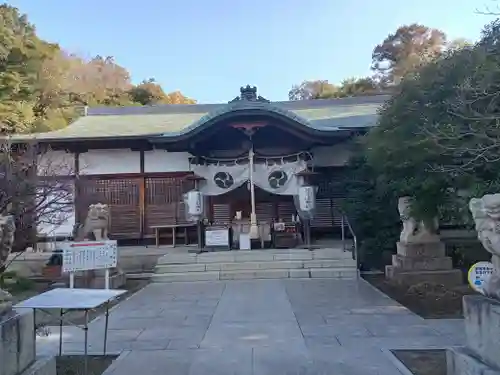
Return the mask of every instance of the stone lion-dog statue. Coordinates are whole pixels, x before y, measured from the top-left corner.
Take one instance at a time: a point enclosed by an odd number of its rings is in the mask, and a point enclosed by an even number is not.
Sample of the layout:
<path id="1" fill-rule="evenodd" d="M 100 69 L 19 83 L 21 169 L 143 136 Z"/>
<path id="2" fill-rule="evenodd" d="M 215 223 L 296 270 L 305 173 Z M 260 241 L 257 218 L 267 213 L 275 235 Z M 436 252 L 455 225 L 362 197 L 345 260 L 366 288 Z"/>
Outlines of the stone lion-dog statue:
<path id="1" fill-rule="evenodd" d="M 475 228 L 478 234 L 478 239 L 486 250 L 491 253 L 494 270 L 492 275 L 485 284 L 484 289 L 484 293 L 488 296 L 500 300 L 500 194 L 487 194 L 480 198 L 472 198 L 469 204 L 469 208 L 475 223 Z"/>
<path id="2" fill-rule="evenodd" d="M 94 238 L 93 239 L 97 241 L 108 240 L 108 233 L 110 222 L 110 212 L 108 204 L 96 203 L 98 204 L 91 204 L 89 207 L 87 216 L 84 225 L 77 228 L 77 234 L 74 240 L 81 241 L 88 239 L 92 239 L 88 236 L 92 234 Z"/>
<path id="3" fill-rule="evenodd" d="M 439 237 L 436 233 L 438 229 L 439 225 L 437 218 L 428 223 L 420 220 L 416 220 L 411 214 L 411 205 L 412 199 L 409 197 L 401 197 L 398 201 L 398 209 L 403 226 L 400 236 L 400 243 L 426 243 L 439 241 Z"/>

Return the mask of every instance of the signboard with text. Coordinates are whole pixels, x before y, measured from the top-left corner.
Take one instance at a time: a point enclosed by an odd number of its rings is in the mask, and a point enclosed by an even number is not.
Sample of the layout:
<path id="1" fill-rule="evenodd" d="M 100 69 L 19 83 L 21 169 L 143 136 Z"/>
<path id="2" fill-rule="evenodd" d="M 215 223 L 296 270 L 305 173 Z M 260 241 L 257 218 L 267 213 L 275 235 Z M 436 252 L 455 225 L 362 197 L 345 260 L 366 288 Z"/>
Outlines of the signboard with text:
<path id="1" fill-rule="evenodd" d="M 477 263 L 476 263 L 469 269 L 468 276 L 468 281 L 471 287 L 476 291 L 480 293 L 484 294 L 484 288 L 485 284 L 494 272 L 494 268 L 493 264 L 489 262 L 482 261 Z"/>
<path id="2" fill-rule="evenodd" d="M 107 241 L 94 241 L 68 242 L 63 244 L 63 257 L 62 272 L 73 272 L 90 270 L 116 268 L 118 258 L 117 245 L 117 241 L 105 240 Z"/>
<path id="3" fill-rule="evenodd" d="M 224 229 L 208 230 L 208 228 L 205 232 L 205 245 L 208 247 L 228 247 L 229 245 L 229 231 L 228 229 Z"/>

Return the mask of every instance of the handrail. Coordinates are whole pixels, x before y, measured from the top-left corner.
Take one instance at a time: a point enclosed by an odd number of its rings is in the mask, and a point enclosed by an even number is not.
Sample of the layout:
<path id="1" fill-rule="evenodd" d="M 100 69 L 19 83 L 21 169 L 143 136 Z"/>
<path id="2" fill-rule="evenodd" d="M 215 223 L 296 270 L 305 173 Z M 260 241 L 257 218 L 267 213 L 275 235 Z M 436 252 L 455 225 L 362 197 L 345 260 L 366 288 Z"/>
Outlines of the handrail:
<path id="1" fill-rule="evenodd" d="M 359 269 L 358 243 L 356 234 L 355 233 L 346 215 L 342 213 L 341 217 L 341 221 L 342 243 L 342 247 L 344 251 L 346 251 L 345 244 L 345 227 L 347 224 L 347 227 L 352 237 L 353 241 L 352 258 L 357 261 L 356 262 L 357 269 Z"/>

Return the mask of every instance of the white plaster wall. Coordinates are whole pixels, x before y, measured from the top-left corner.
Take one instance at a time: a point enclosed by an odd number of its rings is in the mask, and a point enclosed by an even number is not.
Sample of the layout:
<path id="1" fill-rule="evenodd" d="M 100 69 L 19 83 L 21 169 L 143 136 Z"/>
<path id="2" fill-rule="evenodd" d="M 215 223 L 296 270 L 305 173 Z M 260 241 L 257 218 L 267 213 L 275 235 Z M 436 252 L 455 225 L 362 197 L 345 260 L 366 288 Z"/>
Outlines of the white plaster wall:
<path id="1" fill-rule="evenodd" d="M 68 153 L 64 151 L 58 151 L 51 150 L 39 155 L 37 163 L 38 167 L 38 176 L 64 176 L 73 175 L 75 170 L 75 161 L 74 154 Z"/>
<path id="2" fill-rule="evenodd" d="M 37 231 L 39 236 L 56 237 L 68 237 L 72 234 L 76 219 L 74 202 L 73 201 L 74 183 L 70 181 L 63 181 L 60 188 L 58 188 L 54 185 L 50 185 L 50 190 L 46 192 L 53 193 L 47 195 L 41 191 L 42 197 L 44 197 L 46 203 L 41 203 L 40 207 L 46 210 L 38 213 Z M 53 203 L 49 205 L 45 205 L 50 202 Z"/>
<path id="3" fill-rule="evenodd" d="M 325 146 L 317 147 L 311 150 L 313 155 L 313 164 L 318 167 L 341 166 L 346 165 L 349 159 L 352 154 L 352 152 L 347 144 L 339 144 L 332 146 Z"/>
<path id="4" fill-rule="evenodd" d="M 86 175 L 107 174 L 138 173 L 140 173 L 140 153 L 141 152 L 121 149 L 109 149 L 105 150 L 89 150 L 91 151 L 79 155 L 79 160 L 80 174 Z"/>
<path id="5" fill-rule="evenodd" d="M 39 236 L 44 237 L 69 237 L 72 235 L 74 226 L 76 221 L 75 211 L 73 205 L 73 211 L 65 215 L 64 220 L 56 225 L 52 223 L 39 223 L 37 229 Z"/>
<path id="6" fill-rule="evenodd" d="M 160 172 L 189 172 L 189 159 L 192 155 L 186 152 L 170 152 L 163 150 L 152 150 L 150 151 L 146 151 L 144 157 L 144 164 L 145 173 Z"/>

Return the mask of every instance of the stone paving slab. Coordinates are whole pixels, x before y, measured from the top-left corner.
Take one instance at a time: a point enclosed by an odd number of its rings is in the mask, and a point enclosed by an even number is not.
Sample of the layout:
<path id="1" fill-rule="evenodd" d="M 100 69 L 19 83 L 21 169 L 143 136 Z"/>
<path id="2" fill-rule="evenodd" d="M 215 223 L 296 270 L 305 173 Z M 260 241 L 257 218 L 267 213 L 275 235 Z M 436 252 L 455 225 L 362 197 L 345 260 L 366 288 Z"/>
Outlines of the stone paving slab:
<path id="1" fill-rule="evenodd" d="M 384 349 L 409 348 L 439 348 L 462 345 L 464 341 L 463 320 L 423 320 L 362 280 L 251 280 L 246 281 L 185 283 L 173 284 L 151 284 L 114 308 L 110 314 L 110 326 L 107 349 L 109 353 L 123 353 L 122 359 L 107 371 L 104 375 L 195 374 L 273 374 L 316 374 L 355 375 L 360 374 L 401 375 L 398 369 L 386 356 Z M 64 353 L 74 354 L 83 352 L 83 333 L 75 327 L 63 327 Z M 89 353 L 102 354 L 104 321 L 101 316 L 89 325 Z M 56 353 L 58 346 L 58 328 L 54 327 L 49 337 L 38 338 L 39 353 Z"/>

